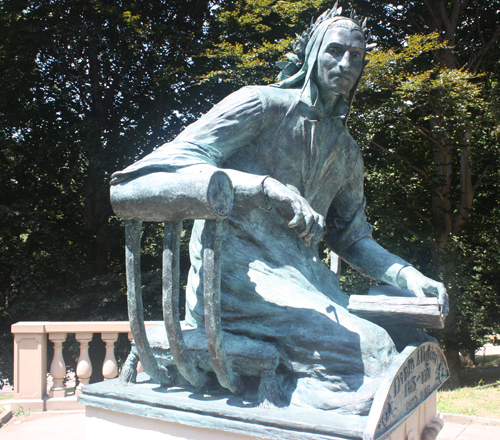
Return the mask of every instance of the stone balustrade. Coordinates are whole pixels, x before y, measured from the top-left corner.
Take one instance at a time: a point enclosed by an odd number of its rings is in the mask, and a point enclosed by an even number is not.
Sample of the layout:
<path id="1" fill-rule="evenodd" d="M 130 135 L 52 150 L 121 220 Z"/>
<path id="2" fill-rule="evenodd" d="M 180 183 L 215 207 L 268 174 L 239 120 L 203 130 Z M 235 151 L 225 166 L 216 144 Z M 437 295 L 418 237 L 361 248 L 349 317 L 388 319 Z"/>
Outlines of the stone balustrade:
<path id="1" fill-rule="evenodd" d="M 116 321 L 114 322 L 20 322 L 12 325 L 11 330 L 14 335 L 14 399 L 12 403 L 21 405 L 23 409 L 35 412 L 51 410 L 61 410 L 84 409 L 77 403 L 76 398 L 81 392 L 82 387 L 88 384 L 92 373 L 92 364 L 89 354 L 89 344 L 95 334 L 101 334 L 101 338 L 107 348 L 102 369 L 104 380 L 115 378 L 118 373 L 118 366 L 114 351 L 116 342 L 120 333 L 127 333 L 129 341 L 133 341 L 129 321 Z M 79 383 L 74 393 L 68 393 L 64 380 L 66 376 L 66 366 L 63 354 L 63 344 L 66 340 L 68 334 L 74 334 L 76 340 L 80 346 L 80 353 L 75 372 Z M 47 337 L 54 345 L 54 352 L 50 367 L 50 373 L 53 383 L 49 391 L 47 384 Z M 145 322 L 146 327 L 163 323 L 155 321 Z"/>

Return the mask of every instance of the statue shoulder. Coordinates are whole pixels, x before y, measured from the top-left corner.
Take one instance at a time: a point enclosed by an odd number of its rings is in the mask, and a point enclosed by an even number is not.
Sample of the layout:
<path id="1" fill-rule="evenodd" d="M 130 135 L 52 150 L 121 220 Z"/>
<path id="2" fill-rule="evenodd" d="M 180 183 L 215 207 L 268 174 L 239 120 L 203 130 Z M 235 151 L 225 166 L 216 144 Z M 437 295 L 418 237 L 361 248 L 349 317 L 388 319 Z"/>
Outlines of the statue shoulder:
<path id="1" fill-rule="evenodd" d="M 272 85 L 265 86 L 261 85 L 244 86 L 240 91 L 246 93 L 252 93 L 258 95 L 264 109 L 270 109 L 283 108 L 287 109 L 293 103 L 300 91 L 299 89 L 284 89 L 276 87 Z"/>
<path id="2" fill-rule="evenodd" d="M 364 162 L 362 152 L 359 146 L 349 132 L 347 127 L 343 126 L 344 134 L 344 153 L 352 165 L 351 168 L 354 174 L 359 173 L 363 174 L 364 168 Z"/>
<path id="3" fill-rule="evenodd" d="M 245 86 L 235 91 L 228 95 L 214 106 L 212 110 L 219 111 L 226 114 L 229 108 L 237 112 L 241 110 L 250 107 L 255 111 L 261 113 L 265 113 L 269 110 L 273 110 L 277 108 L 288 107 L 294 98 L 293 93 L 269 86 Z"/>

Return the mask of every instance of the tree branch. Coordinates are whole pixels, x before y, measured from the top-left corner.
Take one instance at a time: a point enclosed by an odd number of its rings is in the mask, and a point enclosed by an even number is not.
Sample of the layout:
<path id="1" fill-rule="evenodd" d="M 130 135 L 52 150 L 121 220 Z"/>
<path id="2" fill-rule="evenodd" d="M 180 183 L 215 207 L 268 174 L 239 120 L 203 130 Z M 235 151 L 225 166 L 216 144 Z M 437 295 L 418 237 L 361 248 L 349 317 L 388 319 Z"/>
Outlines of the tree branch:
<path id="1" fill-rule="evenodd" d="M 465 10 L 470 1 L 471 0 L 462 0 L 460 3 L 460 10 L 459 14 L 461 15 Z"/>
<path id="2" fill-rule="evenodd" d="M 474 191 L 480 186 L 483 179 L 486 175 L 491 167 L 491 164 L 488 164 L 484 169 L 481 175 L 473 186 L 473 189 Z"/>
<path id="3" fill-rule="evenodd" d="M 475 63 L 471 70 L 472 73 L 476 73 L 479 68 L 486 53 L 494 43 L 498 42 L 497 41 L 500 37 L 500 25 L 494 32 L 491 38 L 480 50 L 480 54 L 476 57 L 475 58 Z"/>
<path id="4" fill-rule="evenodd" d="M 411 125 L 421 134 L 429 140 L 434 143 L 444 156 L 447 153 L 441 142 L 440 142 L 432 136 L 431 131 L 419 126 L 410 119 L 406 117 L 406 121 Z"/>
<path id="5" fill-rule="evenodd" d="M 495 241 L 492 245 L 485 249 L 481 247 L 481 248 L 471 256 L 464 261 L 461 265 L 462 268 L 464 268 L 471 262 L 475 259 L 478 254 L 487 253 L 488 253 L 489 250 L 494 249 L 498 246 L 500 245 L 500 244 L 496 239 Z"/>
<path id="6" fill-rule="evenodd" d="M 425 3 L 434 21 L 435 27 L 439 32 L 440 33 L 444 32 L 434 12 L 434 10 L 429 4 L 427 0 L 424 0 Z"/>
<path id="7" fill-rule="evenodd" d="M 421 168 L 414 165 L 407 159 L 396 153 L 394 153 L 385 148 L 376 142 L 372 140 L 370 141 L 378 150 L 386 153 L 395 155 L 399 159 L 404 162 L 414 170 L 421 174 L 427 182 L 431 181 L 430 177 L 427 171 L 426 170 Z"/>
<path id="8" fill-rule="evenodd" d="M 425 222 L 431 229 L 432 227 L 432 222 L 430 218 L 425 216 L 420 212 L 418 210 L 414 209 L 412 205 L 409 204 L 406 200 L 396 196 L 395 200 L 397 200 L 407 207 L 408 208 L 412 210 L 412 212 Z"/>
<path id="9" fill-rule="evenodd" d="M 472 206 L 474 197 L 474 190 L 472 184 L 472 171 L 470 165 L 470 141 L 471 135 L 469 131 L 465 135 L 464 142 L 466 145 L 463 149 L 460 155 L 460 192 L 459 205 L 456 214 L 453 215 L 452 220 L 452 232 L 455 236 L 458 234 L 461 228 L 470 214 L 470 210 Z"/>
<path id="10" fill-rule="evenodd" d="M 440 18 L 443 20 L 444 26 L 446 30 L 445 32 L 447 40 L 451 42 L 453 42 L 454 41 L 449 38 L 452 33 L 454 38 L 453 25 L 452 20 L 447 14 L 446 6 L 445 5 L 444 1 L 439 1 Z M 454 9 L 456 4 L 457 4 L 457 0 L 454 0 L 452 8 Z"/>

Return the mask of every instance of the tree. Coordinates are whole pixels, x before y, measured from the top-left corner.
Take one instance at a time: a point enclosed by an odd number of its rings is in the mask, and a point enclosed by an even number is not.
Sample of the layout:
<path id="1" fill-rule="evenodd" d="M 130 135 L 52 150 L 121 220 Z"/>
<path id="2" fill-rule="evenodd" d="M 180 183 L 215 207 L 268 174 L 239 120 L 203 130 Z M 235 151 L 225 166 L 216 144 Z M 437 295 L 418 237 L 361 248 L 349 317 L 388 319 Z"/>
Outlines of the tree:
<path id="1" fill-rule="evenodd" d="M 1 146 L 0 247 L 0 289 L 2 334 L 7 335 L 12 321 L 24 319 L 109 319 L 126 316 L 123 276 L 123 228 L 110 209 L 107 186 L 111 172 L 122 169 L 176 134 L 212 104 L 242 85 L 275 82 L 278 61 L 290 48 L 290 43 L 330 2 L 316 0 L 298 1 L 255 0 L 221 1 L 184 0 L 148 2 L 94 0 L 85 2 L 73 0 L 41 1 L 7 0 L 0 4 L 0 140 Z M 498 12 L 493 1 L 485 5 L 476 0 L 375 2 L 371 0 L 352 1 L 359 15 L 369 15 L 380 50 L 372 58 L 350 127 L 365 151 L 370 215 L 380 241 L 433 276 L 444 276 L 454 298 L 454 320 L 444 342 L 449 354 L 460 350 L 471 353 L 485 333 L 498 329 L 498 299 L 497 239 L 498 151 L 495 143 L 498 136 Z M 157 257 L 160 234 L 149 225 L 143 261 L 145 270 L 153 271 L 147 282 L 146 296 L 153 295 L 148 313 L 155 314 Z M 345 286 L 359 281 L 354 277 L 345 277 Z"/>
<path id="2" fill-rule="evenodd" d="M 210 31 L 212 36 L 212 44 L 208 46 L 206 53 L 209 63 L 209 68 L 202 80 L 212 85 L 219 84 L 229 84 L 227 91 L 232 91 L 242 86 L 250 84 L 268 84 L 276 82 L 278 70 L 277 63 L 290 48 L 291 42 L 296 40 L 296 33 L 302 33 L 309 25 L 312 18 L 316 19 L 319 11 L 323 11 L 332 6 L 328 1 L 314 0 L 296 1 L 256 0 L 240 0 L 233 2 L 221 2 Z"/>
<path id="3" fill-rule="evenodd" d="M 444 345 L 456 385 L 459 372 L 458 351 L 472 354 L 487 333 L 499 328 L 497 302 L 494 292 L 498 283 L 498 273 L 494 265 L 498 247 L 496 219 L 497 174 L 498 154 L 496 143 L 498 132 L 498 49 L 494 44 L 500 36 L 498 9 L 494 4 L 475 1 L 378 2 L 369 0 L 350 1 L 360 16 L 368 16 L 380 50 L 373 55 L 360 90 L 350 127 L 365 151 L 366 158 L 368 207 L 378 238 L 386 247 L 407 258 L 429 275 L 445 280 L 452 298 L 452 308 L 444 335 L 438 335 Z M 318 2 L 281 2 L 257 0 L 236 2 L 218 14 L 219 42 L 210 53 L 211 58 L 222 62 L 222 67 L 214 68 L 207 78 L 241 84 L 274 82 L 276 69 L 273 61 L 294 38 L 289 31 L 301 32 L 307 24 L 304 14 L 317 15 L 309 6 L 314 6 L 321 11 L 332 5 Z M 361 281 L 349 271 L 343 278 L 346 289 L 367 287 L 367 281 Z M 279 27 L 282 22 L 289 24 L 285 31 Z M 477 251 L 484 248 L 489 249 L 484 254 Z"/>
<path id="4" fill-rule="evenodd" d="M 3 269 L 0 276 L 1 334 L 9 339 L 10 324 L 18 320 L 125 319 L 126 311 L 123 278 L 123 229 L 109 206 L 108 187 L 110 174 L 133 162 L 163 142 L 172 139 L 185 125 L 241 84 L 270 82 L 275 76 L 275 61 L 288 43 L 282 37 L 302 30 L 315 8 L 326 2 L 214 1 L 193 0 L 145 2 L 92 0 L 84 3 L 73 0 L 42 1 L 9 0 L 0 4 L 0 78 L 1 180 L 3 191 L 0 197 L 0 259 Z M 153 272 L 146 282 L 145 296 L 157 295 L 148 309 L 149 316 L 155 316 L 159 289 L 153 292 L 158 280 L 160 234 L 149 224 L 144 243 L 143 270 Z"/>
<path id="5" fill-rule="evenodd" d="M 75 319 L 111 319 L 117 315 L 122 319 L 127 315 L 123 284 L 123 229 L 110 207 L 108 186 L 111 173 L 126 166 L 161 143 L 174 137 L 186 123 L 204 110 L 210 102 L 201 92 L 202 86 L 195 79 L 206 68 L 194 58 L 203 53 L 207 27 L 212 18 L 210 0 L 188 0 L 146 2 L 93 0 L 84 2 L 72 0 L 42 1 L 8 0 L 0 4 L 0 135 L 1 151 L 0 160 L 2 193 L 0 197 L 0 263 L 1 333 L 9 336 L 11 323 L 16 320 Z M 158 267 L 145 256 L 145 270 Z M 146 245 L 155 248 L 150 240 Z"/>
<path id="6" fill-rule="evenodd" d="M 477 1 L 449 1 L 417 2 L 405 1 L 386 4 L 368 1 L 358 2 L 368 13 L 373 14 L 381 33 L 380 43 L 397 44 L 401 51 L 374 52 L 360 96 L 359 118 L 353 124 L 367 149 L 368 189 L 380 210 L 394 203 L 400 212 L 389 211 L 393 219 L 372 212 L 380 228 L 399 227 L 414 261 L 425 268 L 434 276 L 441 276 L 449 287 L 454 305 L 447 321 L 446 333 L 441 335 L 450 366 L 459 366 L 458 350 L 472 357 L 487 332 L 499 327 L 497 301 L 493 293 L 498 283 L 498 274 L 493 263 L 498 253 L 497 228 L 498 154 L 498 49 L 494 44 L 500 36 L 498 11 Z M 427 39 L 437 33 L 433 43 L 415 35 L 422 31 Z M 458 370 L 454 368 L 454 379 L 449 386 L 458 384 Z"/>

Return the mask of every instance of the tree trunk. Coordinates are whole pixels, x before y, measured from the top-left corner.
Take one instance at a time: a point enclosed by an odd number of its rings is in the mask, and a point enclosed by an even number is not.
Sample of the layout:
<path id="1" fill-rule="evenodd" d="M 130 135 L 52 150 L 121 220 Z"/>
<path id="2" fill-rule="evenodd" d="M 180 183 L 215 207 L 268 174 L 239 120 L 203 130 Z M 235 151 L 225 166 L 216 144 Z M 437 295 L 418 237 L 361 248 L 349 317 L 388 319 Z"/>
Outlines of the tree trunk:
<path id="1" fill-rule="evenodd" d="M 85 197 L 83 209 L 84 223 L 84 229 L 88 237 L 87 252 L 85 260 L 85 265 L 94 267 L 99 275 L 105 275 L 107 272 L 109 248 L 107 243 L 108 235 L 108 221 L 110 213 L 109 202 L 107 194 L 103 194 L 102 186 L 104 181 L 104 176 L 98 175 L 95 164 L 90 160 L 84 185 L 84 193 Z"/>
<path id="2" fill-rule="evenodd" d="M 445 339 L 444 347 L 443 351 L 447 361 L 450 372 L 450 377 L 445 384 L 445 389 L 454 389 L 459 387 L 461 383 L 461 363 L 458 349 L 455 349 L 454 343 L 451 347 L 447 347 L 446 338 Z M 448 315 L 445 321 L 445 328 L 438 332 L 442 335 L 450 334 L 454 335 L 457 330 L 458 324 L 455 310 L 452 306 Z M 451 283 L 447 283 L 447 279 L 443 279 L 444 282 L 448 289 L 454 285 Z"/>
<path id="3" fill-rule="evenodd" d="M 460 387 L 460 381 L 461 365 L 460 358 L 458 350 L 445 350 L 444 352 L 448 365 L 450 372 L 450 377 L 443 385 L 442 389 L 447 390 L 452 390 Z"/>

